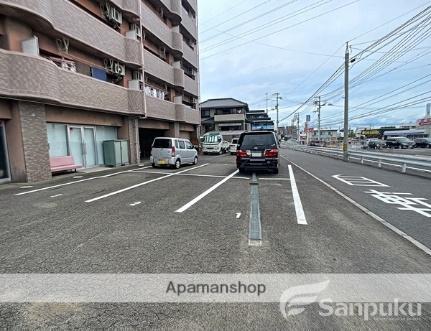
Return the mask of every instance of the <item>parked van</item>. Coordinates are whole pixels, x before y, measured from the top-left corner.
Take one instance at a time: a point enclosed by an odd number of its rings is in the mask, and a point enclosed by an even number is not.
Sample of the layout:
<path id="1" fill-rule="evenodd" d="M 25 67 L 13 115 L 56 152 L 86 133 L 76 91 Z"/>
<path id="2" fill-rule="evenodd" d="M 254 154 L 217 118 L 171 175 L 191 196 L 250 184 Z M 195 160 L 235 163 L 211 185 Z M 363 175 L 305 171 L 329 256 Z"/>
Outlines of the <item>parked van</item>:
<path id="1" fill-rule="evenodd" d="M 221 154 L 226 153 L 229 148 L 229 142 L 225 141 L 221 133 L 219 132 L 208 132 L 201 138 L 202 144 L 203 153 L 206 154 L 214 153 Z"/>
<path id="2" fill-rule="evenodd" d="M 152 146 L 151 154 L 150 158 L 150 162 L 153 167 L 162 166 L 170 166 L 178 169 L 184 164 L 198 164 L 198 153 L 190 141 L 186 139 L 165 137 L 159 137 L 154 139 Z"/>

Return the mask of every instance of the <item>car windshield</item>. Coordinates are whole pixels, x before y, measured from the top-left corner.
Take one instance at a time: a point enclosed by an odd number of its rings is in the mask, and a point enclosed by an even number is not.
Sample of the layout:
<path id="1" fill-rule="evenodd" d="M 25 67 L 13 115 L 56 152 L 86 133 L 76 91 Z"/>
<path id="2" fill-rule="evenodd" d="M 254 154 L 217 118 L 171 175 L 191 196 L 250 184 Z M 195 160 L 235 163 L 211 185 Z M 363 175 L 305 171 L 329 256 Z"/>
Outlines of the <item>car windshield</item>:
<path id="1" fill-rule="evenodd" d="M 212 134 L 210 135 L 206 135 L 204 138 L 204 143 L 218 143 L 218 139 L 220 136 L 216 134 Z"/>
<path id="2" fill-rule="evenodd" d="M 403 137 L 396 139 L 401 142 L 411 142 L 411 140 L 407 138 Z"/>
<path id="3" fill-rule="evenodd" d="M 236 138 L 232 140 L 232 144 L 237 144 L 239 140 L 240 139 Z"/>
<path id="4" fill-rule="evenodd" d="M 276 142 L 273 134 L 271 133 L 267 133 L 263 134 L 245 134 L 243 137 L 241 144 L 241 149 L 245 150 L 250 149 L 258 148 L 262 148 L 266 149 L 276 147 Z"/>
<path id="5" fill-rule="evenodd" d="M 171 148 L 171 139 L 155 139 L 153 146 L 155 148 Z"/>

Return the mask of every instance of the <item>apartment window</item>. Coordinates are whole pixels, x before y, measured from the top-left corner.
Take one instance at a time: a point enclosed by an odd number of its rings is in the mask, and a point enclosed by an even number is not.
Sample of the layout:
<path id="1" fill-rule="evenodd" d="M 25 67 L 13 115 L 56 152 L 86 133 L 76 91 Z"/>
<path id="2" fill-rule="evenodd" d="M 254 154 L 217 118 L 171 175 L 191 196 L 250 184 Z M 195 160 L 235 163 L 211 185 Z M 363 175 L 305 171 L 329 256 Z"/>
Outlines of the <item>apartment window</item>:
<path id="1" fill-rule="evenodd" d="M 201 115 L 203 117 L 210 117 L 210 110 L 202 110 Z"/>

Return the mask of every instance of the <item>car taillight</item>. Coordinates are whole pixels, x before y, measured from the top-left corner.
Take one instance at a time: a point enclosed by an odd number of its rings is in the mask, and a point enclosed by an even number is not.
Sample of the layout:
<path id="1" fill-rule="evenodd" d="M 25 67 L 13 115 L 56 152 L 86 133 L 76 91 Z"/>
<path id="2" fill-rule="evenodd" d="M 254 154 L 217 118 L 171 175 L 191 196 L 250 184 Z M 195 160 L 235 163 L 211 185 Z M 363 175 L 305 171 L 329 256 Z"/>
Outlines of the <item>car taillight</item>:
<path id="1" fill-rule="evenodd" d="M 176 153 L 176 149 L 175 146 L 173 146 L 171 152 L 172 157 L 175 157 Z"/>
<path id="2" fill-rule="evenodd" d="M 237 153 L 236 154 L 238 158 L 243 158 L 247 157 L 248 154 L 247 151 L 241 150 L 237 150 Z"/>
<path id="3" fill-rule="evenodd" d="M 269 150 L 266 150 L 265 153 L 265 157 L 270 158 L 277 158 L 278 156 L 278 149 L 273 149 Z"/>

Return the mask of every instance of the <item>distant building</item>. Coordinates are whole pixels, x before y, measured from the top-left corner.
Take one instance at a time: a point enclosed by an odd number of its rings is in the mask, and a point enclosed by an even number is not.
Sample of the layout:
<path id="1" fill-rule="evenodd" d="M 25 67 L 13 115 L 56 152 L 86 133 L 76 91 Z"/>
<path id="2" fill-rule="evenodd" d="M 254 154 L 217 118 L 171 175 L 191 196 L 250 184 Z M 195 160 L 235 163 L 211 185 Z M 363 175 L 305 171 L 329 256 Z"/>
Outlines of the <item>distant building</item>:
<path id="1" fill-rule="evenodd" d="M 246 113 L 246 117 L 248 124 L 248 130 L 253 131 L 270 130 L 274 130 L 275 126 L 274 127 L 274 122 L 269 116 L 266 112 L 265 110 L 250 110 L 250 111 Z"/>
<path id="2" fill-rule="evenodd" d="M 224 137 L 228 140 L 235 136 L 239 136 L 240 134 L 248 129 L 247 124 L 247 119 L 246 115 L 249 111 L 249 107 L 247 103 L 231 98 L 222 98 L 218 99 L 210 99 L 200 104 L 201 118 L 201 134 L 212 131 L 218 131 L 222 133 Z"/>

